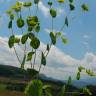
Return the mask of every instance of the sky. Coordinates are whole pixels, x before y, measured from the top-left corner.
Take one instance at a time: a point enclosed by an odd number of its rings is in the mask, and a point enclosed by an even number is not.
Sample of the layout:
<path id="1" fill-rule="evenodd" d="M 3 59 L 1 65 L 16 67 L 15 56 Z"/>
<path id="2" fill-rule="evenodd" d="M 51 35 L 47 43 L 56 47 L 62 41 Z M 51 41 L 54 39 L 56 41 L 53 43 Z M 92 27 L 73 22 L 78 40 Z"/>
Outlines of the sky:
<path id="1" fill-rule="evenodd" d="M 55 3 L 53 7 L 56 8 L 58 14 L 56 19 L 54 22 L 54 31 L 58 31 L 63 23 L 64 19 L 63 16 L 68 15 L 69 23 L 68 29 L 67 27 L 64 27 L 63 34 L 67 37 L 69 42 L 65 46 L 59 39 L 58 41 L 56 45 L 57 46 L 52 46 L 52 49 L 47 59 L 47 66 L 42 68 L 41 73 L 43 73 L 51 77 L 63 80 L 68 78 L 68 76 L 72 76 L 74 80 L 75 78 L 78 66 L 82 65 L 83 66 L 89 69 L 89 68 L 96 72 L 96 47 L 95 42 L 96 44 L 96 37 L 95 39 L 96 33 L 96 26 L 95 28 L 96 23 L 95 19 L 96 15 L 96 0 L 82 0 L 78 2 L 78 0 L 74 0 L 74 5 L 75 3 L 76 8 L 74 12 L 69 12 L 67 7 L 66 5 L 62 6 L 63 5 L 59 6 L 58 3 Z M 9 49 L 7 43 L 9 35 L 10 37 L 10 32 L 7 27 L 9 25 L 7 25 L 9 20 L 8 17 L 5 12 L 9 9 L 11 5 L 15 4 L 16 0 L 0 0 L 0 64 L 5 64 L 15 66 L 20 66 L 14 53 L 13 49 Z M 48 5 L 47 5 L 45 0 L 41 0 L 39 3 L 39 9 L 38 14 L 40 18 L 41 22 L 41 30 L 39 36 L 41 40 L 41 44 L 40 48 L 42 49 L 46 47 L 45 45 L 50 41 L 49 35 L 50 29 L 50 25 L 51 23 L 50 18 L 49 9 Z M 79 7 L 84 3 L 88 4 L 89 8 L 89 11 L 85 13 L 86 12 L 82 12 L 81 8 Z M 16 35 L 20 36 L 21 34 L 20 30 L 15 26 L 14 25 L 14 30 L 16 30 Z M 22 57 L 21 55 L 22 51 L 17 45 L 16 48 L 20 57 Z M 88 76 L 84 73 L 82 73 L 82 79 L 91 78 Z M 27 10 L 28 9 L 23 9 L 25 13 L 21 13 L 23 14 L 23 18 L 25 18 Z M 35 8 L 31 8 L 32 14 L 34 14 L 34 10 L 36 10 Z M 40 62 L 39 58 L 38 58 L 37 61 L 38 64 Z M 31 66 L 28 64 L 26 64 L 26 67 Z M 40 54 L 38 52 L 38 57 L 39 57 L 40 57 Z M 22 1 L 29 1 L 27 0 L 19 0 Z M 36 68 L 38 68 L 38 65 L 36 65 Z"/>

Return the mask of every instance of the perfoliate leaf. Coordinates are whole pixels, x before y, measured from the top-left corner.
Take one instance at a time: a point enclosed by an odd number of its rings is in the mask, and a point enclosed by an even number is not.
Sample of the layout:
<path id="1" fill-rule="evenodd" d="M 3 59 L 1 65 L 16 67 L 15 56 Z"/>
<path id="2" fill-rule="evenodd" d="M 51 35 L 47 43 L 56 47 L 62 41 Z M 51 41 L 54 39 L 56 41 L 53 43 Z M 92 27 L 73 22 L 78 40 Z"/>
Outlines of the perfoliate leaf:
<path id="1" fill-rule="evenodd" d="M 12 20 L 10 20 L 8 26 L 9 29 L 12 28 Z"/>
<path id="2" fill-rule="evenodd" d="M 35 31 L 38 32 L 40 31 L 40 25 L 38 25 L 35 27 Z"/>
<path id="3" fill-rule="evenodd" d="M 75 7 L 71 2 L 69 6 L 70 6 L 70 11 L 72 11 L 76 8 Z"/>
<path id="4" fill-rule="evenodd" d="M 86 73 L 90 76 L 96 76 L 96 74 L 92 71 L 90 69 L 86 69 Z"/>
<path id="5" fill-rule="evenodd" d="M 63 44 L 67 44 L 68 43 L 68 39 L 63 36 L 61 37 L 62 41 Z"/>
<path id="6" fill-rule="evenodd" d="M 15 5 L 11 7 L 13 8 L 12 9 L 16 12 L 20 12 L 21 11 L 22 3 L 22 2 L 17 1 Z"/>
<path id="7" fill-rule="evenodd" d="M 88 11 L 89 9 L 88 10 L 88 5 L 84 4 L 81 6 L 83 11 Z"/>
<path id="8" fill-rule="evenodd" d="M 48 5 L 51 6 L 52 6 L 53 3 L 52 2 L 48 2 Z"/>
<path id="9" fill-rule="evenodd" d="M 28 36 L 31 41 L 34 37 L 35 37 L 33 33 L 29 32 L 31 33 L 28 33 Z"/>
<path id="10" fill-rule="evenodd" d="M 32 5 L 32 3 L 30 2 L 24 2 L 23 5 L 25 7 L 31 7 Z"/>
<path id="11" fill-rule="evenodd" d="M 80 72 L 78 72 L 76 78 L 78 80 L 80 80 Z"/>
<path id="12" fill-rule="evenodd" d="M 17 24 L 18 28 L 22 28 L 24 25 L 24 20 L 22 18 L 18 18 L 17 20 Z"/>
<path id="13" fill-rule="evenodd" d="M 9 37 L 9 41 L 8 42 L 9 48 L 12 48 L 14 45 L 15 36 L 13 35 Z"/>
<path id="14" fill-rule="evenodd" d="M 48 43 L 47 45 L 47 51 L 51 50 L 50 49 L 50 45 Z"/>
<path id="15" fill-rule="evenodd" d="M 32 55 L 33 57 L 34 52 L 29 52 L 27 56 L 27 61 L 31 61 L 32 59 Z"/>
<path id="16" fill-rule="evenodd" d="M 34 3 L 37 4 L 39 3 L 39 0 L 34 0 Z"/>
<path id="17" fill-rule="evenodd" d="M 65 24 L 68 28 L 68 19 L 66 15 L 65 22 Z"/>
<path id="18" fill-rule="evenodd" d="M 80 72 L 85 69 L 84 67 L 80 66 L 79 68 L 78 66 L 78 71 Z"/>
<path id="19" fill-rule="evenodd" d="M 21 69 L 24 69 L 24 67 L 26 59 L 26 55 L 24 55 L 21 65 Z"/>
<path id="20" fill-rule="evenodd" d="M 9 15 L 12 14 L 12 9 L 8 10 L 5 12 Z"/>
<path id="21" fill-rule="evenodd" d="M 32 80 L 27 86 L 25 90 L 25 95 L 28 96 L 43 96 L 43 83 L 39 80 Z"/>
<path id="22" fill-rule="evenodd" d="M 70 85 L 72 83 L 72 79 L 70 75 L 68 79 L 67 85 Z"/>
<path id="23" fill-rule="evenodd" d="M 62 33 L 61 32 L 57 32 L 56 35 L 57 37 L 61 37 L 62 35 Z"/>
<path id="24" fill-rule="evenodd" d="M 65 0 L 56 0 L 60 3 L 64 3 Z"/>
<path id="25" fill-rule="evenodd" d="M 28 38 L 28 34 L 24 34 L 21 39 L 21 43 L 24 44 L 25 44 Z"/>
<path id="26" fill-rule="evenodd" d="M 46 64 L 46 58 L 43 53 L 42 51 L 41 60 L 41 64 L 45 66 Z"/>
<path id="27" fill-rule="evenodd" d="M 33 29 L 33 27 L 32 26 L 28 26 L 28 31 L 30 31 L 30 33 Z"/>
<path id="28" fill-rule="evenodd" d="M 10 14 L 10 19 L 13 20 L 15 16 L 12 12 L 12 14 Z"/>
<path id="29" fill-rule="evenodd" d="M 21 40 L 17 37 L 15 37 L 14 43 L 19 43 L 20 41 Z"/>
<path id="30" fill-rule="evenodd" d="M 52 32 L 50 32 L 50 36 L 52 44 L 55 45 L 56 43 L 56 35 Z"/>
<path id="31" fill-rule="evenodd" d="M 27 22 L 28 26 L 29 26 L 33 27 L 37 25 L 39 21 L 37 16 L 28 16 L 27 18 Z"/>
<path id="32" fill-rule="evenodd" d="M 37 37 L 33 37 L 30 43 L 30 46 L 35 49 L 39 48 L 40 44 L 40 42 L 38 38 Z"/>
<path id="33" fill-rule="evenodd" d="M 50 10 L 50 14 L 54 19 L 56 17 L 57 13 L 55 9 L 51 8 Z"/>
<path id="34" fill-rule="evenodd" d="M 74 0 L 69 0 L 70 3 L 73 3 Z"/>

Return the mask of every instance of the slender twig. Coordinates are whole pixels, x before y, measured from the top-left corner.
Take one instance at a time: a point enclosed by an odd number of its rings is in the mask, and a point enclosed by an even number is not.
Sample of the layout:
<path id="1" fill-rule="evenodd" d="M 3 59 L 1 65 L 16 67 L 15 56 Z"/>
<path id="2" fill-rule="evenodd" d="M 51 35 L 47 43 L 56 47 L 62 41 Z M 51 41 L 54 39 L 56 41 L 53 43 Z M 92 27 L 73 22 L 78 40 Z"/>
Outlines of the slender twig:
<path id="1" fill-rule="evenodd" d="M 35 17 L 37 15 L 38 9 L 38 3 L 37 5 L 35 13 Z"/>
<path id="2" fill-rule="evenodd" d="M 29 6 L 29 16 L 31 16 L 31 10 Z"/>
<path id="3" fill-rule="evenodd" d="M 35 53 L 34 57 L 33 68 L 34 69 L 36 58 L 36 50 L 35 48 Z"/>
<path id="4" fill-rule="evenodd" d="M 17 58 L 20 64 L 21 64 L 21 62 L 18 55 L 16 50 L 14 46 L 13 47 L 14 51 Z"/>
<path id="5" fill-rule="evenodd" d="M 20 58 L 19 57 L 15 48 L 15 46 L 13 46 L 14 51 L 19 63 L 21 64 Z M 14 35 L 13 29 L 11 28 L 12 35 Z"/>

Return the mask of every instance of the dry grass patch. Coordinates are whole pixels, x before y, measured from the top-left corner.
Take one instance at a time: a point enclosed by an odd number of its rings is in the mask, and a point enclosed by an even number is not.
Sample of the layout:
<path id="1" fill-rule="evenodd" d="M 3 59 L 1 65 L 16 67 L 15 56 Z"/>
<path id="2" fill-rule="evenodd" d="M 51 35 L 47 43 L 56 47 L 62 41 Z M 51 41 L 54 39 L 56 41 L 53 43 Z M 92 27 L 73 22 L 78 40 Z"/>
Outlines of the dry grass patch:
<path id="1" fill-rule="evenodd" d="M 0 92 L 0 96 L 25 96 L 24 93 L 20 92 L 12 91 L 2 91 L 4 92 Z"/>

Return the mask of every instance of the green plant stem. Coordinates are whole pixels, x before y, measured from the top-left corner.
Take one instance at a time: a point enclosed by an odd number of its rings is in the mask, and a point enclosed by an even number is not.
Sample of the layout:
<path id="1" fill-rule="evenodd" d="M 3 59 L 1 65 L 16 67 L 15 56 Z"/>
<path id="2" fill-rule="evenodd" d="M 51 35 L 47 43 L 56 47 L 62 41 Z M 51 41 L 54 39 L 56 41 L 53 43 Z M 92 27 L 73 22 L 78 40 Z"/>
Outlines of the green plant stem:
<path id="1" fill-rule="evenodd" d="M 37 5 L 35 13 L 35 17 L 37 15 L 38 9 L 38 3 Z"/>
<path id="2" fill-rule="evenodd" d="M 54 21 L 52 17 L 52 33 L 53 31 L 54 24 L 53 21 Z"/>
<path id="3" fill-rule="evenodd" d="M 14 51 L 17 58 L 20 64 L 21 64 L 21 62 L 18 55 L 16 50 L 14 46 L 13 47 Z"/>
<path id="4" fill-rule="evenodd" d="M 39 75 L 42 65 L 41 63 L 39 69 L 38 73 Z"/>
<path id="5" fill-rule="evenodd" d="M 34 70 L 36 58 L 36 50 L 35 48 L 35 53 L 34 57 L 33 68 Z"/>
<path id="6" fill-rule="evenodd" d="M 32 65 L 33 65 L 31 61 L 30 60 L 31 68 L 32 70 Z"/>
<path id="7" fill-rule="evenodd" d="M 14 51 L 19 63 L 21 64 L 20 58 L 19 57 L 15 48 L 15 46 L 13 46 Z M 13 29 L 11 28 L 12 35 L 14 35 Z"/>
<path id="8" fill-rule="evenodd" d="M 51 42 L 49 50 L 46 55 L 45 57 L 47 57 L 52 47 L 52 43 Z"/>
<path id="9" fill-rule="evenodd" d="M 33 65 L 32 61 L 30 61 L 30 62 L 31 66 L 31 70 Z M 33 49 L 32 47 L 32 51 L 33 53 Z"/>
<path id="10" fill-rule="evenodd" d="M 31 10 L 29 6 L 29 16 L 31 16 Z"/>
<path id="11" fill-rule="evenodd" d="M 49 50 L 46 55 L 45 57 L 47 57 L 51 49 L 52 45 L 52 42 L 49 49 Z M 41 65 L 40 63 L 39 71 L 38 75 L 39 74 L 42 67 L 42 63 Z M 52 19 L 52 33 L 53 31 L 53 17 Z M 46 53 L 46 52 L 47 51 L 43 52 Z"/>

